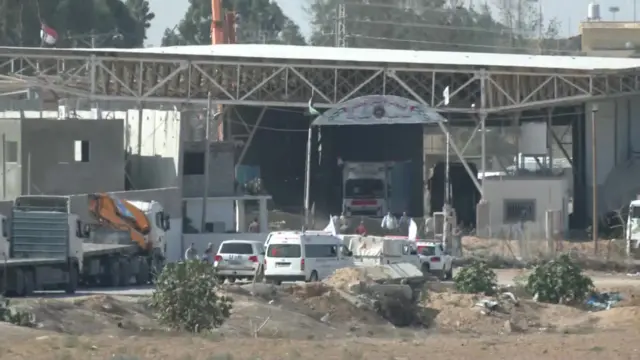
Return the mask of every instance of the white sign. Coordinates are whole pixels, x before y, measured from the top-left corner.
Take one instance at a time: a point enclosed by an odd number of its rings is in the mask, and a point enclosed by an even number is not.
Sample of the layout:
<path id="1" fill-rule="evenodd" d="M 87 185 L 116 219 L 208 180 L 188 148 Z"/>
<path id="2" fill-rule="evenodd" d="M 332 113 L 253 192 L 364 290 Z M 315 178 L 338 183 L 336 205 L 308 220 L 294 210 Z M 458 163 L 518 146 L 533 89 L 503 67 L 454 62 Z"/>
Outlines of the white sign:
<path id="1" fill-rule="evenodd" d="M 445 118 L 432 108 L 411 100 L 402 97 L 387 95 L 374 95 L 357 98 L 340 104 L 335 108 L 329 110 L 314 120 L 313 125 L 319 126 L 330 125 L 365 125 L 388 124 L 428 124 L 432 123 L 445 122 Z"/>

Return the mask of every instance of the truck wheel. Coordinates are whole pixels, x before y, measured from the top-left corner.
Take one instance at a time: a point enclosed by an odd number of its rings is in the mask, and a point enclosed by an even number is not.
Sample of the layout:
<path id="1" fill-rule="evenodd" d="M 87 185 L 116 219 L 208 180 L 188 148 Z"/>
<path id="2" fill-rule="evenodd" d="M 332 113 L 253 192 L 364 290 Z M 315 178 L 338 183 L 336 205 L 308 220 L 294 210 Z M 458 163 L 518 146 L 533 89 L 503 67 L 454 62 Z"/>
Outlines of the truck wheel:
<path id="1" fill-rule="evenodd" d="M 422 272 L 425 277 L 429 275 L 430 271 L 430 267 L 428 263 L 423 263 L 421 267 L 421 270 Z"/>
<path id="2" fill-rule="evenodd" d="M 131 269 L 130 265 L 127 260 L 122 259 L 119 263 L 120 268 L 120 272 L 121 278 L 120 276 L 119 282 L 121 286 L 129 286 L 131 283 Z"/>
<path id="3" fill-rule="evenodd" d="M 447 270 L 445 274 L 445 278 L 448 280 L 452 280 L 453 278 L 453 267 L 451 264 L 448 270 Z"/>
<path id="4" fill-rule="evenodd" d="M 136 284 L 139 285 L 144 285 L 148 284 L 150 277 L 150 272 L 149 270 L 150 268 L 148 264 L 145 259 L 142 259 L 138 267 L 138 272 L 136 275 Z"/>
<path id="5" fill-rule="evenodd" d="M 13 291 L 8 291 L 8 296 L 23 296 L 24 292 L 25 284 L 24 285 L 25 278 L 23 270 L 19 269 L 16 269 L 15 274 L 15 285 Z"/>
<path id="6" fill-rule="evenodd" d="M 75 294 L 78 284 L 78 269 L 76 265 L 77 264 L 72 264 L 68 272 L 68 276 L 67 283 L 65 287 L 65 292 L 68 294 Z"/>
<path id="7" fill-rule="evenodd" d="M 25 270 L 24 273 L 23 287 L 22 296 L 29 296 L 33 295 L 36 286 L 35 285 L 35 273 L 31 270 Z"/>
<path id="8" fill-rule="evenodd" d="M 115 287 L 120 286 L 121 274 L 120 262 L 117 260 L 111 260 L 110 262 L 108 279 L 109 281 L 107 285 L 110 286 Z"/>

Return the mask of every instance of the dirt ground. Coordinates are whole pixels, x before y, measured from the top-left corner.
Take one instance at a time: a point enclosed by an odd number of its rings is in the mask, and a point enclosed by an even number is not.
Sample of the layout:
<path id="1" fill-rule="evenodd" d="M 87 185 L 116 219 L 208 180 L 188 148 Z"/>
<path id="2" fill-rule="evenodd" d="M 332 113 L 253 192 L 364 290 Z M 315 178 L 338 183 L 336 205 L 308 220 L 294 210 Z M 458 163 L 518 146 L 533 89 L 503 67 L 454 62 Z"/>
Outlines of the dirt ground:
<path id="1" fill-rule="evenodd" d="M 252 297 L 250 285 L 230 287 L 225 291 L 235 300 L 232 316 L 223 327 L 207 335 L 180 334 L 167 331 L 157 324 L 143 297 L 93 296 L 74 298 L 24 299 L 15 302 L 16 306 L 33 312 L 39 325 L 36 329 L 16 327 L 8 324 L 0 324 L 0 359 L 117 359 L 121 360 L 152 359 L 254 360 L 259 359 L 399 359 L 422 358 L 427 354 L 429 359 L 569 359 L 636 359 L 640 350 L 637 339 L 640 334 L 640 287 L 631 285 L 604 289 L 620 291 L 625 299 L 620 306 L 607 311 L 593 312 L 562 305 L 541 304 L 528 299 L 499 298 L 499 307 L 493 311 L 474 305 L 485 297 L 453 292 L 447 283 L 429 283 L 429 298 L 422 301 L 424 315 L 429 323 L 427 327 L 395 328 L 375 313 L 355 306 L 341 298 L 331 287 L 321 283 L 272 289 Z M 267 318 L 266 324 L 255 334 Z"/>

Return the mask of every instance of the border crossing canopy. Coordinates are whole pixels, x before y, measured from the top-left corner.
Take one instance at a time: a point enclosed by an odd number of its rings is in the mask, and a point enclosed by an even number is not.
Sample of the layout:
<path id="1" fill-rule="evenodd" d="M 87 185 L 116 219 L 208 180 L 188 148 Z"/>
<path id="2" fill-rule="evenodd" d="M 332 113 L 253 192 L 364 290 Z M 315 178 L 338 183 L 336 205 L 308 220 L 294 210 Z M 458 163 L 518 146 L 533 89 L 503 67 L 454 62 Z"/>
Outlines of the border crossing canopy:
<path id="1" fill-rule="evenodd" d="M 359 97 L 342 103 L 320 115 L 312 122 L 308 132 L 306 155 L 304 196 L 305 222 L 306 227 L 311 223 L 310 214 L 311 203 L 310 198 L 310 176 L 313 127 L 328 126 L 371 125 L 383 125 L 414 124 L 419 125 L 438 124 L 442 127 L 447 120 L 433 108 L 413 100 L 397 96 L 387 95 L 371 95 Z"/>
<path id="2" fill-rule="evenodd" d="M 320 115 L 312 122 L 311 126 L 332 126 L 355 125 L 430 124 L 436 124 L 440 122 L 446 122 L 446 119 L 433 108 L 409 99 L 397 96 L 387 95 L 372 95 L 356 98 L 340 104 Z"/>

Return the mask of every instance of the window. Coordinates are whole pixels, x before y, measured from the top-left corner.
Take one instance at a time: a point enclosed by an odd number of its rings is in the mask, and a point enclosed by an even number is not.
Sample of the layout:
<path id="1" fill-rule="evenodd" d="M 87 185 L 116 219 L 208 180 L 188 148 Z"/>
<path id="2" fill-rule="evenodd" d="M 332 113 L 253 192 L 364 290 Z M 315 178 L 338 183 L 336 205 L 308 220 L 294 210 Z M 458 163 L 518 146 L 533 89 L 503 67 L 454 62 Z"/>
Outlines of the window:
<path id="1" fill-rule="evenodd" d="M 508 199 L 504 201 L 504 223 L 517 223 L 527 221 L 536 221 L 536 199 Z"/>
<path id="2" fill-rule="evenodd" d="M 183 162 L 183 175 L 204 175 L 204 152 L 185 152 Z"/>
<path id="3" fill-rule="evenodd" d="M 425 256 L 434 256 L 436 252 L 435 246 L 419 246 L 417 250 L 418 252 L 418 254 Z"/>
<path id="4" fill-rule="evenodd" d="M 351 179 L 346 181 L 345 186 L 345 198 L 384 198 L 384 190 L 385 186 L 383 181 L 379 179 Z"/>
<path id="5" fill-rule="evenodd" d="M 300 245 L 294 244 L 273 244 L 268 247 L 267 255 L 270 257 L 291 258 L 301 258 L 301 249 Z"/>
<path id="6" fill-rule="evenodd" d="M 631 206 L 629 212 L 629 217 L 636 219 L 640 218 L 640 206 Z"/>
<path id="7" fill-rule="evenodd" d="M 221 248 L 219 252 L 222 254 L 253 254 L 253 249 L 251 243 L 224 243 Z"/>
<path id="8" fill-rule="evenodd" d="M 78 140 L 74 141 L 74 161 L 77 162 L 89 162 L 90 158 L 89 160 L 90 154 L 89 156 L 90 150 L 89 141 L 83 140 Z"/>
<path id="9" fill-rule="evenodd" d="M 338 256 L 337 249 L 337 245 L 305 245 L 305 256 L 309 258 L 335 258 Z"/>
<path id="10" fill-rule="evenodd" d="M 18 161 L 18 143 L 15 141 L 7 141 L 5 142 L 6 150 L 5 148 L 6 154 L 6 161 L 10 163 L 17 163 Z"/>
<path id="11" fill-rule="evenodd" d="M 159 212 L 155 214 L 155 223 L 157 227 L 162 229 L 164 228 L 163 224 L 164 220 L 163 212 Z"/>

